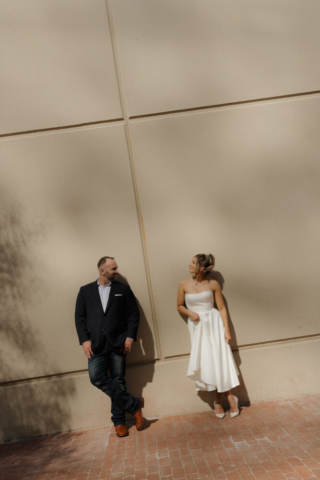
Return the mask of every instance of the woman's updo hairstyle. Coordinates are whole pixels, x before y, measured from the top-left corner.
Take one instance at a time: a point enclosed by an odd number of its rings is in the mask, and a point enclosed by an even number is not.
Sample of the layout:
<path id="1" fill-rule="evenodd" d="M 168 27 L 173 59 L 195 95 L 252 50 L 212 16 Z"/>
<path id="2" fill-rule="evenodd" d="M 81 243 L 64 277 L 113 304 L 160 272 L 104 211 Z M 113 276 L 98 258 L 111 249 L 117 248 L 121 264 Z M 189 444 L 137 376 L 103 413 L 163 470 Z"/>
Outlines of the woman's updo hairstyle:
<path id="1" fill-rule="evenodd" d="M 215 259 L 213 255 L 211 254 L 205 255 L 207 254 L 198 254 L 194 256 L 197 260 L 196 267 L 196 273 L 200 273 L 200 268 L 204 266 L 204 270 L 202 270 L 205 276 L 206 276 L 213 270 L 215 263 Z"/>

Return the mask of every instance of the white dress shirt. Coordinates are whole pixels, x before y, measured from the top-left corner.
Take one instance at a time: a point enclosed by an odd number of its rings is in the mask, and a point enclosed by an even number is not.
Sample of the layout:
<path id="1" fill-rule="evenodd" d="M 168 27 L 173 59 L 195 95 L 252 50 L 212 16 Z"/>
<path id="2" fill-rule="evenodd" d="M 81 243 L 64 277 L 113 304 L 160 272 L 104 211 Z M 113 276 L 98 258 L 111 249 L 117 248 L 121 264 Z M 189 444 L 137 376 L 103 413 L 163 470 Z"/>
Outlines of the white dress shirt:
<path id="1" fill-rule="evenodd" d="M 111 281 L 109 284 L 105 285 L 104 286 L 100 285 L 99 280 L 97 280 L 98 288 L 103 310 L 105 312 L 107 305 L 110 293 L 111 287 Z"/>

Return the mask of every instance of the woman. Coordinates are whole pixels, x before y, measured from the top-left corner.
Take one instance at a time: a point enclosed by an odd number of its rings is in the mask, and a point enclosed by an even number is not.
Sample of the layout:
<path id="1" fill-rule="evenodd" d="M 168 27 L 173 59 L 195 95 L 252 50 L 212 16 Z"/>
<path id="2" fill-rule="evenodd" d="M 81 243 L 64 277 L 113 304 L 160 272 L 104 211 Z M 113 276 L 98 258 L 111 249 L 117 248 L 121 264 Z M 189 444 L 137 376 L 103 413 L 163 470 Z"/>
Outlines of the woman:
<path id="1" fill-rule="evenodd" d="M 196 390 L 209 391 L 217 390 L 217 395 L 214 403 L 216 416 L 222 419 L 225 415 L 221 403 L 222 392 L 227 398 L 231 409 L 230 413 L 232 418 L 239 415 L 238 398 L 231 394 L 231 389 L 239 385 L 238 372 L 229 343 L 231 338 L 228 322 L 228 316 L 219 283 L 206 277 L 214 267 L 215 261 L 213 255 L 197 254 L 191 261 L 188 268 L 193 277 L 180 282 L 178 292 L 178 311 L 182 314 L 188 316 L 188 324 L 192 345 L 187 376 L 194 380 L 196 386 Z M 214 309 L 214 299 L 219 310 Z"/>

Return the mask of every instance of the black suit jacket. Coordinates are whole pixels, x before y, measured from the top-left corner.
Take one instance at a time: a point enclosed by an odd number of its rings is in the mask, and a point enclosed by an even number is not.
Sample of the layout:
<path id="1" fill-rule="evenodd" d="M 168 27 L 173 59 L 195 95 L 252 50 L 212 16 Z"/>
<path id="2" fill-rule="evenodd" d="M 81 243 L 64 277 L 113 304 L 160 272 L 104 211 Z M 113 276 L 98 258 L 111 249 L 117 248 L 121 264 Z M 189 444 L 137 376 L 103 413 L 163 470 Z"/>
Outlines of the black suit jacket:
<path id="1" fill-rule="evenodd" d="M 139 322 L 139 311 L 136 300 L 132 291 L 128 285 L 116 281 L 112 282 L 107 306 L 104 313 L 99 293 L 97 281 L 81 287 L 76 301 L 75 318 L 76 327 L 80 344 L 91 339 L 93 352 L 98 353 L 103 349 L 106 339 L 112 349 L 118 352 L 122 349 L 126 338 L 136 339 Z"/>

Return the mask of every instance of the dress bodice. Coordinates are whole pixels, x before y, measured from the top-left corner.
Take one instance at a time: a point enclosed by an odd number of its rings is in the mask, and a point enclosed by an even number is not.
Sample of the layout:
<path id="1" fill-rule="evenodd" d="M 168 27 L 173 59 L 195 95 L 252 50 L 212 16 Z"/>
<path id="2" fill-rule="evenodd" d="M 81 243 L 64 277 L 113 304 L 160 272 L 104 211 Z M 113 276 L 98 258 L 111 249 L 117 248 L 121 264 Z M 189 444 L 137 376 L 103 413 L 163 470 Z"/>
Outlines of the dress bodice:
<path id="1" fill-rule="evenodd" d="M 187 309 L 188 309 L 196 313 L 200 313 L 212 310 L 214 307 L 214 296 L 212 290 L 208 290 L 203 292 L 193 294 L 187 293 L 185 295 L 185 301 Z"/>

